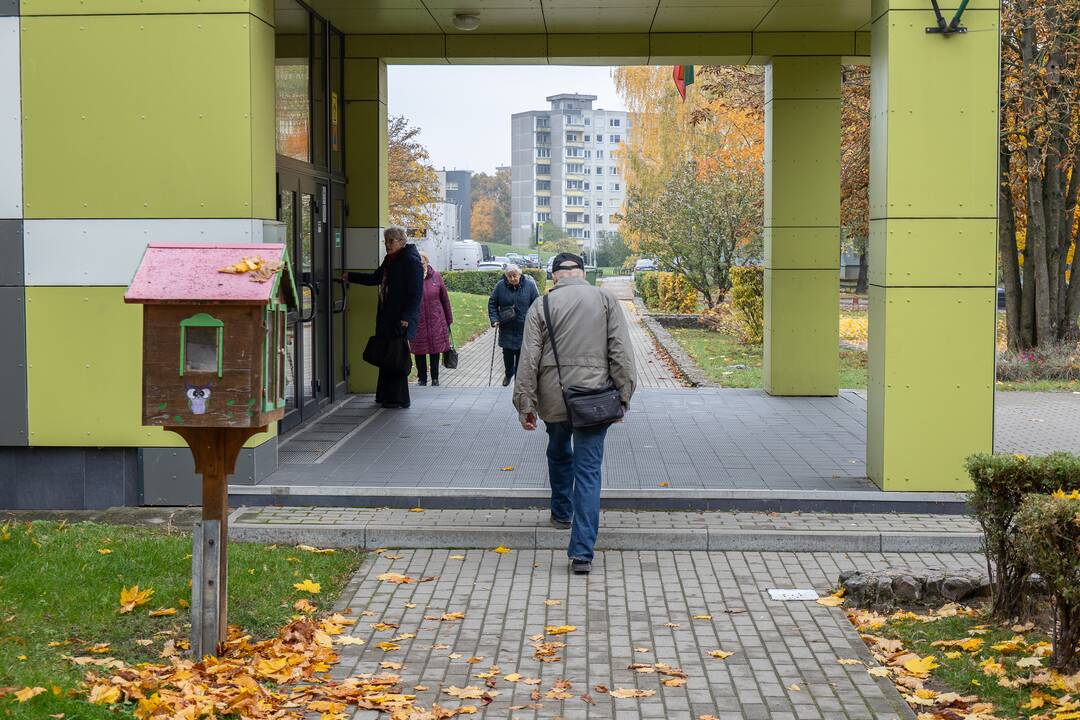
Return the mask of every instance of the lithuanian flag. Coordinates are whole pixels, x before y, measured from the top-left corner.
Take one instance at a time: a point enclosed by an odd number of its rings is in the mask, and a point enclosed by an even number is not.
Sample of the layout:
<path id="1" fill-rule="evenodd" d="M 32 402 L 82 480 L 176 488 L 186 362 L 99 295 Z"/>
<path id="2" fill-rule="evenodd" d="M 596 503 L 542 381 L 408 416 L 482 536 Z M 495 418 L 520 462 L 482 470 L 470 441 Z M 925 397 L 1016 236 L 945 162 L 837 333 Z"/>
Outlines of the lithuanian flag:
<path id="1" fill-rule="evenodd" d="M 694 65 L 674 65 L 672 78 L 683 101 L 686 99 L 686 87 L 694 83 Z"/>

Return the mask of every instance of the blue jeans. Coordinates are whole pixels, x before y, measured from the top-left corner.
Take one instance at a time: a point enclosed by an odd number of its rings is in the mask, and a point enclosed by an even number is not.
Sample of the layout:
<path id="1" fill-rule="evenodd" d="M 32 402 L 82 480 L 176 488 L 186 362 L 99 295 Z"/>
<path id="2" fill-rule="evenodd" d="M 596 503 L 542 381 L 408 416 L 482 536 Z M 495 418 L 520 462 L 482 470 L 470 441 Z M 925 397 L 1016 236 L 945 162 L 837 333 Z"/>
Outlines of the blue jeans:
<path id="1" fill-rule="evenodd" d="M 602 464 L 607 426 L 597 429 L 574 429 L 566 422 L 545 423 L 549 441 L 547 451 L 549 478 L 552 491 L 551 514 L 557 520 L 573 522 L 567 555 L 572 559 L 593 560 L 599 520 Z"/>

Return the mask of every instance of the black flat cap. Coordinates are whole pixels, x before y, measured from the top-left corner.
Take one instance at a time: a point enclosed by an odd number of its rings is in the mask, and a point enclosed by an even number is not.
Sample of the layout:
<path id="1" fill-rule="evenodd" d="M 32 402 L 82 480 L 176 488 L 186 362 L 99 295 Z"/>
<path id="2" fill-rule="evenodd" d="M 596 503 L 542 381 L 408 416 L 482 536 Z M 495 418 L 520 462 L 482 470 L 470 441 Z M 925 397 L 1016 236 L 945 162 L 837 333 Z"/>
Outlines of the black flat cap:
<path id="1" fill-rule="evenodd" d="M 584 263 L 581 257 L 573 253 L 563 252 L 555 256 L 552 267 L 553 271 L 578 268 L 584 270 Z"/>

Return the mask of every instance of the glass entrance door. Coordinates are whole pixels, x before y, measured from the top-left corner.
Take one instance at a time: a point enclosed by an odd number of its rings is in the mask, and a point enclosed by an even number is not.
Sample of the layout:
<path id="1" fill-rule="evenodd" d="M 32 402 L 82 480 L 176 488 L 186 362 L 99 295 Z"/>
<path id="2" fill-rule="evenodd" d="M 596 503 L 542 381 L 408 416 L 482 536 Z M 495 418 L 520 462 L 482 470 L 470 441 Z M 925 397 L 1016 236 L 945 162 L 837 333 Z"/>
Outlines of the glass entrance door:
<path id="1" fill-rule="evenodd" d="M 279 172 L 279 219 L 286 225 L 286 237 L 298 287 L 299 307 L 288 315 L 286 359 L 286 416 L 280 425 L 283 432 L 309 419 L 331 400 L 334 384 L 330 371 L 333 354 L 344 350 L 332 348 L 330 339 L 332 291 L 330 272 L 329 188 L 327 184 L 309 176 L 288 172 Z"/>

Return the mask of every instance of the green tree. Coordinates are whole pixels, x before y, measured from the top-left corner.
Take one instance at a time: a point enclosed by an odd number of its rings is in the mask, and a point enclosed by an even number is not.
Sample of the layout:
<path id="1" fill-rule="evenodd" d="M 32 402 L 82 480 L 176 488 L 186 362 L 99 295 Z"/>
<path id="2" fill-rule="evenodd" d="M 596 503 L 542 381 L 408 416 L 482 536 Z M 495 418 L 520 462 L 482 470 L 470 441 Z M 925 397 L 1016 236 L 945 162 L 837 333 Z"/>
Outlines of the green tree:
<path id="1" fill-rule="evenodd" d="M 543 224 L 541 231 L 541 236 L 545 245 L 545 250 L 549 250 L 548 244 L 553 244 L 562 239 L 566 236 L 563 230 L 555 223 L 549 220 Z"/>
<path id="2" fill-rule="evenodd" d="M 631 251 L 622 235 L 617 232 L 608 232 L 601 237 L 596 259 L 597 265 L 607 267 L 621 267 L 627 258 L 631 255 Z"/>

